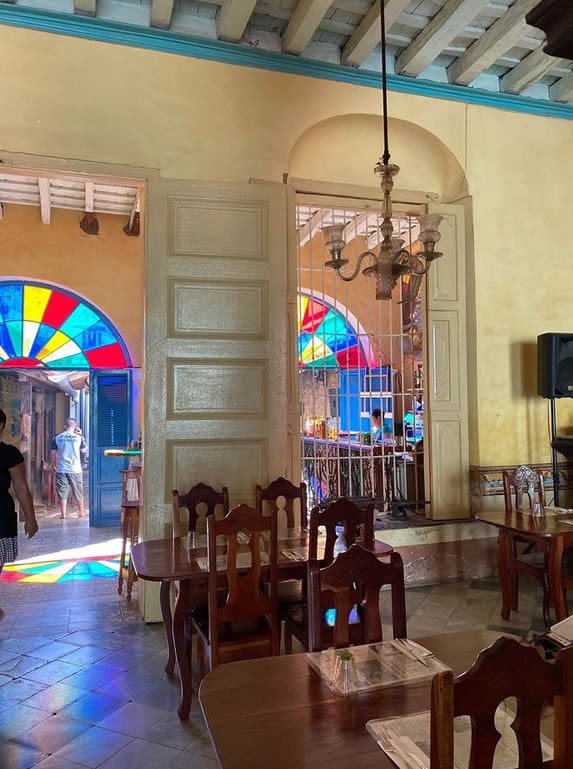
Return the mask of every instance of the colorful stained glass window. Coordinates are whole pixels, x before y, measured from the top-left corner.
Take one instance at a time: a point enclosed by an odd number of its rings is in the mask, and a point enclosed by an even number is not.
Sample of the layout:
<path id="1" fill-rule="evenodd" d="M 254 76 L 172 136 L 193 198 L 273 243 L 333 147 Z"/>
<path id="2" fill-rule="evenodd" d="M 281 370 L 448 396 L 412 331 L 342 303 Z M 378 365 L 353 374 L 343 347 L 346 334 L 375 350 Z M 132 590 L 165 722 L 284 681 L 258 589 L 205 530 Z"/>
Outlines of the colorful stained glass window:
<path id="1" fill-rule="evenodd" d="M 376 365 L 376 361 L 370 348 L 368 337 L 354 329 L 339 309 L 333 307 L 317 297 L 300 293 L 298 299 L 298 347 L 299 367 L 304 368 L 362 368 Z"/>
<path id="2" fill-rule="evenodd" d="M 44 283 L 17 281 L 0 281 L 0 367 L 64 369 L 84 370 L 98 368 L 115 369 L 131 366 L 129 353 L 117 330 L 103 314 L 87 301 L 67 291 Z"/>

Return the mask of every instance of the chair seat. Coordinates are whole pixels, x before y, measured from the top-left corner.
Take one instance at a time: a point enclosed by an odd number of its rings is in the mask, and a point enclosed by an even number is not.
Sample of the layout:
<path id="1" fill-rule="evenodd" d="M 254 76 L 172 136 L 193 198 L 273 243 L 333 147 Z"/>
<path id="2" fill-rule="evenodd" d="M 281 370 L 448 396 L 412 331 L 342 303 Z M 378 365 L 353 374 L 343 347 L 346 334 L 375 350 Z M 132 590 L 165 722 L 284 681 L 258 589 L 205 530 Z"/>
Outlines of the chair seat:
<path id="1" fill-rule="evenodd" d="M 238 655 L 242 658 L 248 648 L 248 657 L 271 656 L 271 625 L 264 616 L 259 619 L 237 623 L 224 623 L 219 626 L 218 634 L 219 638 L 219 652 L 222 662 L 226 657 L 233 658 Z M 207 610 L 200 609 L 192 612 L 192 622 L 194 629 L 202 635 L 204 639 L 209 639 L 208 614 Z"/>

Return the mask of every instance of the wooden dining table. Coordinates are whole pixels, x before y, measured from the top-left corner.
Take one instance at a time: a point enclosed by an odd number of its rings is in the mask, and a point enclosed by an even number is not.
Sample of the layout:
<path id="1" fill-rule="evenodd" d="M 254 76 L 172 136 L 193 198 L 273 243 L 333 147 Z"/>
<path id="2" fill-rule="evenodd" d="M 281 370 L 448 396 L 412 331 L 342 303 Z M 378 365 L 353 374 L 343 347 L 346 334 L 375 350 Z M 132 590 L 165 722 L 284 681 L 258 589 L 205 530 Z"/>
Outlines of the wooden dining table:
<path id="1" fill-rule="evenodd" d="M 507 568 L 508 558 L 512 535 L 523 535 L 530 539 L 534 539 L 548 547 L 547 568 L 547 588 L 544 592 L 543 612 L 545 624 L 549 627 L 551 623 L 550 608 L 553 603 L 557 622 L 565 619 L 568 615 L 567 605 L 561 577 L 563 554 L 566 548 L 573 546 L 573 513 L 558 513 L 548 509 L 543 515 L 534 515 L 528 512 L 487 511 L 476 513 L 475 518 L 498 528 L 498 565 L 502 594 L 502 616 L 507 619 L 511 610 L 511 585 Z"/>
<path id="2" fill-rule="evenodd" d="M 217 668 L 203 679 L 199 692 L 200 703 L 221 769 L 349 769 L 396 769 L 394 765 L 365 728 L 369 720 L 418 713 L 430 708 L 430 678 L 416 684 L 400 685 L 389 688 L 374 688 L 345 696 L 333 693 L 327 684 L 309 664 L 305 653 L 232 663 Z M 480 650 L 492 644 L 500 634 L 490 631 L 466 631 L 416 639 L 458 675 L 470 667 Z"/>
<path id="3" fill-rule="evenodd" d="M 173 674 L 176 662 L 179 670 L 181 687 L 181 701 L 177 711 L 181 720 L 188 720 L 192 699 L 192 678 L 190 662 L 187 653 L 185 634 L 185 617 L 188 611 L 198 605 L 205 605 L 207 595 L 206 538 L 202 537 L 205 544 L 200 540 L 201 546 L 189 550 L 186 538 L 178 538 L 142 541 L 132 546 L 131 553 L 132 562 L 139 579 L 161 583 L 160 601 L 168 651 L 168 657 L 165 669 L 169 676 Z M 309 532 L 305 529 L 279 530 L 278 561 L 279 580 L 303 579 L 307 574 Z M 375 553 L 379 558 L 392 554 L 393 547 L 375 540 Z M 173 613 L 171 609 L 170 592 L 172 582 L 179 582 Z M 297 553 L 297 561 L 286 555 L 290 551 Z M 225 556 L 226 548 L 221 545 L 217 553 Z M 225 573 L 221 571 L 221 585 L 225 586 Z"/>

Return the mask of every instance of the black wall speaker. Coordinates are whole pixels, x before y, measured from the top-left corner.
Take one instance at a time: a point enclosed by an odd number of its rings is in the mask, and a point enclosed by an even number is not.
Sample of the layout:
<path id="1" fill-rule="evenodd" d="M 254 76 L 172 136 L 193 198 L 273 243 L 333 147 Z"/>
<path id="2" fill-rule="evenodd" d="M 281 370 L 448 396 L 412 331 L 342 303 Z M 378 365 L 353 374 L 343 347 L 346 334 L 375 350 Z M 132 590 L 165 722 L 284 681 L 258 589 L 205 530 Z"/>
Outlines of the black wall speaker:
<path id="1" fill-rule="evenodd" d="M 554 398 L 573 397 L 573 334 L 547 333 L 537 336 L 538 394 L 546 398 Z"/>

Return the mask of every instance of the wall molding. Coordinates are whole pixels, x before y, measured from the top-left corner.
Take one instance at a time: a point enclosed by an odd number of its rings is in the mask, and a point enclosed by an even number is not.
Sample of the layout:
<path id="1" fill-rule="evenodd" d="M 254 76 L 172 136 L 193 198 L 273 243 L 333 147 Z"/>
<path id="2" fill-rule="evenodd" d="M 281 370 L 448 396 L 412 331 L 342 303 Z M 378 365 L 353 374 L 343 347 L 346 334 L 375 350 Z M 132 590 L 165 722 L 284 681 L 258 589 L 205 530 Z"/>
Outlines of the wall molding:
<path id="1" fill-rule="evenodd" d="M 10 26 L 126 46 L 240 66 L 250 67 L 380 89 L 380 73 L 352 68 L 210 39 L 196 38 L 177 33 L 70 14 L 43 11 L 0 3 L 0 25 Z M 474 88 L 424 80 L 398 75 L 388 75 L 388 86 L 391 91 L 483 106 L 527 114 L 573 120 L 573 104 L 558 103 L 511 94 L 487 91 Z"/>

